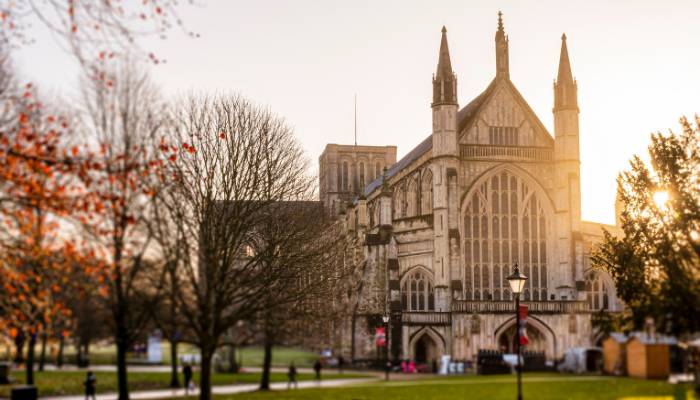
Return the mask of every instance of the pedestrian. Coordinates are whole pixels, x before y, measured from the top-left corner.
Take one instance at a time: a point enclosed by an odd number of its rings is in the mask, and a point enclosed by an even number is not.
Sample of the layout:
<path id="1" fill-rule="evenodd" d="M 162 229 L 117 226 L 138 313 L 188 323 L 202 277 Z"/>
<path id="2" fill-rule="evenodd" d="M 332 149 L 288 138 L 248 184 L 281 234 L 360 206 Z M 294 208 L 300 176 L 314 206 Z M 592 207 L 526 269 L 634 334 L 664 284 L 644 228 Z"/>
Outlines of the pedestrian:
<path id="1" fill-rule="evenodd" d="M 85 399 L 87 400 L 92 397 L 92 400 L 96 400 L 96 378 L 92 371 L 88 371 L 86 377 L 84 384 L 85 388 Z"/>
<path id="2" fill-rule="evenodd" d="M 185 364 L 183 368 L 184 381 L 185 391 L 186 396 L 192 388 L 193 389 L 194 389 L 194 385 L 192 379 L 193 371 L 192 373 L 192 368 L 189 364 Z"/>
<path id="3" fill-rule="evenodd" d="M 313 368 L 315 372 L 315 378 L 317 381 L 321 381 L 321 373 L 322 365 L 320 359 L 317 359 L 313 366 Z"/>
<path id="4" fill-rule="evenodd" d="M 340 374 L 344 373 L 343 372 L 343 369 L 345 361 L 343 357 L 341 356 L 339 356 L 338 361 L 338 369 Z"/>
<path id="5" fill-rule="evenodd" d="M 288 379 L 289 379 L 288 384 L 288 388 L 289 390 L 293 384 L 295 386 L 294 387 L 298 389 L 297 374 L 297 370 L 294 364 L 294 362 L 292 362 L 289 367 L 288 374 Z"/>

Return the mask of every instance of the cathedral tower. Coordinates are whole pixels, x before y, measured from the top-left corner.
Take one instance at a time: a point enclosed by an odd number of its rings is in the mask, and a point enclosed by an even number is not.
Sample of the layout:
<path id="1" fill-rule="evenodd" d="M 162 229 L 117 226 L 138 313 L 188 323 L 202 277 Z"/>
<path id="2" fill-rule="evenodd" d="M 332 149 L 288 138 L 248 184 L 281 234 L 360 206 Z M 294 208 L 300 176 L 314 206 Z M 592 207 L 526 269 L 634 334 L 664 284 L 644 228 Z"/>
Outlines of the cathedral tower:
<path id="1" fill-rule="evenodd" d="M 457 172 L 459 164 L 459 151 L 457 135 L 457 114 L 458 110 L 457 91 L 457 79 L 452 69 L 446 34 L 446 29 L 443 25 L 437 71 L 433 78 L 432 129 L 432 167 L 434 204 L 433 209 L 434 245 L 435 301 L 436 311 L 448 311 L 450 303 L 449 287 L 459 267 L 451 261 L 453 255 L 450 246 L 450 240 L 459 242 L 459 238 L 453 236 L 458 233 L 457 224 L 458 218 L 450 218 L 457 214 Z"/>
<path id="2" fill-rule="evenodd" d="M 443 26 L 437 71 L 433 78 L 433 100 L 431 105 L 433 112 L 432 116 L 433 120 L 433 156 L 452 155 L 457 155 L 457 144 L 456 117 L 458 109 L 457 94 L 457 79 L 452 69 L 446 34 L 447 29 Z"/>
<path id="3" fill-rule="evenodd" d="M 577 99 L 577 84 L 572 75 L 567 46 L 566 35 L 563 33 L 557 79 L 554 84 L 554 105 L 553 109 L 555 142 L 554 156 L 555 162 L 555 203 L 557 214 L 557 220 L 560 255 L 559 260 L 560 266 L 568 267 L 566 276 L 571 285 L 581 292 L 583 283 L 582 246 L 580 239 L 581 225 L 580 167 L 579 146 L 579 109 Z"/>

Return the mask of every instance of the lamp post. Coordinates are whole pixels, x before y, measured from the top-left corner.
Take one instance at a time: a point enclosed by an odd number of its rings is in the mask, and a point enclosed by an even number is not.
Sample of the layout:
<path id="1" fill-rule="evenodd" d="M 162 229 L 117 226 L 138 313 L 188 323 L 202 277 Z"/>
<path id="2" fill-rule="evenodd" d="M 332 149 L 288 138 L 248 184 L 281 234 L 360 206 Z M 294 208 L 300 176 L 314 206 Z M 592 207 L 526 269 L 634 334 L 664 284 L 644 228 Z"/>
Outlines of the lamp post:
<path id="1" fill-rule="evenodd" d="M 520 273 L 518 266 L 516 262 L 513 273 L 506 278 L 510 286 L 512 292 L 515 298 L 516 306 L 516 333 L 517 341 L 516 339 L 517 349 L 517 393 L 518 391 L 517 399 L 522 400 L 521 379 L 521 356 L 520 333 L 519 297 L 528 278 L 524 275 Z"/>
<path id="2" fill-rule="evenodd" d="M 389 379 L 390 366 L 389 363 L 389 325 L 390 315 L 386 314 L 382 316 L 385 329 L 385 380 L 388 381 Z"/>

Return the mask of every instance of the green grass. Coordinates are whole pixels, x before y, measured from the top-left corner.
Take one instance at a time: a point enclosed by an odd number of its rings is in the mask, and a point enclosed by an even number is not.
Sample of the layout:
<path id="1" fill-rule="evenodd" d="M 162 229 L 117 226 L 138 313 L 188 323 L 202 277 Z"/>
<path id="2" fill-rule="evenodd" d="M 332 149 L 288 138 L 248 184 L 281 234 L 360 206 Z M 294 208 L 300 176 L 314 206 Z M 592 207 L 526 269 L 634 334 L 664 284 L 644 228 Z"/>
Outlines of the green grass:
<path id="1" fill-rule="evenodd" d="M 41 396 L 54 395 L 82 394 L 84 390 L 83 383 L 85 376 L 85 371 L 47 371 L 43 372 L 35 372 L 35 382 Z M 170 374 L 165 372 L 146 372 L 144 373 L 129 373 L 128 382 L 131 391 L 159 389 L 168 388 L 170 381 Z M 217 373 L 212 376 L 212 385 L 226 385 L 248 383 L 258 383 L 260 379 L 260 373 L 252 373 L 230 374 Z M 117 372 L 103 372 L 99 371 L 95 373 L 97 380 L 97 391 L 101 393 L 117 391 Z M 25 375 L 24 371 L 12 371 L 11 375 L 16 384 L 21 384 L 24 380 Z M 286 373 L 271 373 L 271 382 L 283 382 L 287 380 Z M 0 386 L 0 397 L 4 398 L 9 397 L 11 388 L 7 386 Z M 313 374 L 301 373 L 297 376 L 300 381 L 313 379 Z M 363 377 L 367 375 L 349 374 L 341 375 L 346 378 Z M 330 374 L 323 374 L 328 379 L 340 377 L 340 375 Z M 199 382 L 199 373 L 195 371 L 194 378 L 195 382 Z M 179 375 L 180 382 L 182 385 L 182 375 Z"/>
<path id="2" fill-rule="evenodd" d="M 297 348 L 275 347 L 273 351 L 273 357 L 272 362 L 273 366 L 288 366 L 293 360 L 297 366 L 311 366 L 318 357 L 316 353 Z M 112 344 L 96 344 L 90 346 L 90 361 L 92 365 L 110 365 L 116 363 L 116 347 Z M 235 355 L 237 360 L 242 356 L 243 366 L 262 366 L 263 349 L 259 347 L 243 347 L 241 355 Z M 77 350 L 71 345 L 67 345 L 64 350 L 64 364 L 75 364 Z M 189 354 L 200 352 L 195 345 L 180 343 L 178 347 L 178 355 Z M 170 365 L 170 344 L 164 341 L 161 346 L 162 352 L 162 364 Z M 0 361 L 11 359 L 9 347 L 0 348 Z M 47 361 L 50 365 L 55 363 L 55 359 L 51 354 L 51 347 L 56 345 L 52 343 L 47 346 Z M 130 354 L 129 361 L 133 363 L 143 364 L 144 360 L 140 361 Z M 40 346 L 38 343 L 35 349 L 37 365 L 40 352 Z"/>
<path id="3" fill-rule="evenodd" d="M 471 376 L 445 379 L 437 378 L 433 379 L 370 384 L 339 388 L 317 389 L 305 389 L 264 393 L 258 392 L 229 396 L 217 396 L 217 400 L 264 400 L 268 399 L 283 400 L 356 400 L 385 399 L 420 400 L 451 400 L 455 399 L 474 400 L 480 399 L 499 400 L 513 400 L 516 396 L 516 382 L 514 376 Z M 627 378 L 587 377 L 569 376 L 565 375 L 527 374 L 523 381 L 523 398 L 542 400 L 576 400 L 601 399 L 630 400 L 645 399 L 649 400 L 694 399 L 690 393 L 690 385 L 672 385 L 662 381 L 650 381 Z"/>
<path id="4" fill-rule="evenodd" d="M 311 352 L 296 348 L 290 348 L 278 347 L 273 349 L 272 366 L 282 366 L 287 367 L 293 361 L 297 367 L 310 367 L 319 357 L 317 353 Z M 261 366 L 263 358 L 263 349 L 260 347 L 246 347 L 241 349 L 242 351 L 242 363 L 244 368 L 247 366 Z"/>

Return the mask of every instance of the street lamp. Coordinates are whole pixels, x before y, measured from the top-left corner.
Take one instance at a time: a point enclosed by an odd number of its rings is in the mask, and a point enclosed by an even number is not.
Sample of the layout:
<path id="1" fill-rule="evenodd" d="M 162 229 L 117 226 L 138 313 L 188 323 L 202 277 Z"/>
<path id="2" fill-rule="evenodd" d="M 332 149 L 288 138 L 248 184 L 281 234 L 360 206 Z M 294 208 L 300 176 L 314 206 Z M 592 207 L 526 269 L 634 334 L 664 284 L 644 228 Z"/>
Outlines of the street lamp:
<path id="1" fill-rule="evenodd" d="M 520 273 L 518 265 L 516 262 L 513 273 L 506 278 L 514 295 L 516 304 L 516 332 L 517 342 L 516 340 L 517 348 L 517 390 L 518 392 L 517 399 L 522 400 L 521 381 L 521 365 L 520 324 L 519 301 L 519 296 L 523 289 L 528 278 L 524 275 Z"/>
<path id="2" fill-rule="evenodd" d="M 385 380 L 388 381 L 389 379 L 390 366 L 389 361 L 389 325 L 390 316 L 386 313 L 382 318 L 385 328 L 385 345 L 386 349 L 385 356 Z"/>

